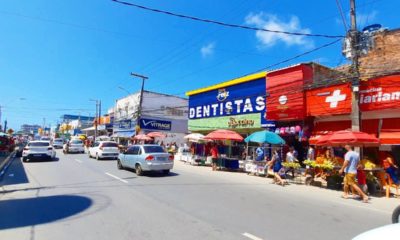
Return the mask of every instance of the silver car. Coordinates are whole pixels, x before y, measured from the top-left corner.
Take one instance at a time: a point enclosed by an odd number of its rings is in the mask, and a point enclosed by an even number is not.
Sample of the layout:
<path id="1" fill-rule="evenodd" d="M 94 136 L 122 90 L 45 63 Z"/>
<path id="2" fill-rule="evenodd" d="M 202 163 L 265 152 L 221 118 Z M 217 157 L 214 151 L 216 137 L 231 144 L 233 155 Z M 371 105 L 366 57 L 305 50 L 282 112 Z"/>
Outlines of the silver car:
<path id="1" fill-rule="evenodd" d="M 162 147 L 158 145 L 153 145 L 148 144 L 144 145 L 135 145 L 129 146 L 127 150 L 119 154 L 117 163 L 118 169 L 122 169 L 126 168 L 135 169 L 137 175 L 140 176 L 147 171 L 161 171 L 167 175 L 173 167 L 174 163 L 174 157 L 166 152 Z"/>

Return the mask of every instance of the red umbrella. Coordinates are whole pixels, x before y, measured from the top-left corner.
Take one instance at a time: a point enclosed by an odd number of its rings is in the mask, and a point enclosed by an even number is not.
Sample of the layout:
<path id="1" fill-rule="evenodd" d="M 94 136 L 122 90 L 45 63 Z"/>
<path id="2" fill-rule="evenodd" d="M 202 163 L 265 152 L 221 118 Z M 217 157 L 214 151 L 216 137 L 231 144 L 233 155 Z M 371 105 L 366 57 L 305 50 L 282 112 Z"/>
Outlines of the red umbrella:
<path id="1" fill-rule="evenodd" d="M 139 134 L 133 137 L 135 138 L 133 139 L 137 140 L 141 140 L 148 141 L 152 140 L 152 138 L 146 135 L 143 134 Z"/>
<path id="2" fill-rule="evenodd" d="M 363 132 L 353 131 L 343 130 L 345 131 L 340 131 L 332 132 L 332 133 L 321 137 L 317 140 L 316 145 L 329 146 L 337 146 L 344 145 L 348 144 L 354 146 L 378 146 L 379 144 L 379 139 L 372 135 Z"/>
<path id="3" fill-rule="evenodd" d="M 165 138 L 166 136 L 164 133 L 160 132 L 151 132 L 146 135 L 153 138 L 157 137 L 161 138 Z"/>
<path id="4" fill-rule="evenodd" d="M 233 131 L 220 129 L 222 130 L 216 130 L 210 133 L 204 137 L 204 139 L 217 140 L 230 140 L 239 141 L 243 141 L 243 137 L 239 134 Z"/>

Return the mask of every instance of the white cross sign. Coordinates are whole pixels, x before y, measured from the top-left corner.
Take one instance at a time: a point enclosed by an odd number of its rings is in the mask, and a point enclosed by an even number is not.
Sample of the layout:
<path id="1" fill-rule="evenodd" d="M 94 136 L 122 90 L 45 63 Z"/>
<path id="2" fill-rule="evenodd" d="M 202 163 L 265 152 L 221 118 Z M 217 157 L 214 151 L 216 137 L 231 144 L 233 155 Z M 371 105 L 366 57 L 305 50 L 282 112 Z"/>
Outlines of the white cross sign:
<path id="1" fill-rule="evenodd" d="M 341 90 L 335 90 L 334 92 L 333 90 L 332 96 L 327 96 L 325 102 L 330 103 L 330 108 L 336 108 L 338 104 L 340 101 L 344 101 L 346 98 L 346 94 L 340 94 L 341 92 Z"/>

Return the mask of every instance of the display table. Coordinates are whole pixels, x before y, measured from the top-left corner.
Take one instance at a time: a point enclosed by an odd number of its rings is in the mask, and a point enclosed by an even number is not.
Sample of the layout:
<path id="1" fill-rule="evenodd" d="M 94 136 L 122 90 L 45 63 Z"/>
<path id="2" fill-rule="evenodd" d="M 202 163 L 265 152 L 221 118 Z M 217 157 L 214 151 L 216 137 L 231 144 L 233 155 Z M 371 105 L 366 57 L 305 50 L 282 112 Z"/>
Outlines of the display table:
<path id="1" fill-rule="evenodd" d="M 217 167 L 220 169 L 224 169 L 222 168 L 228 169 L 235 170 L 239 169 L 239 160 L 235 158 L 231 158 L 223 157 L 221 158 L 219 158 L 217 162 Z"/>
<path id="2" fill-rule="evenodd" d="M 266 175 L 265 168 L 267 161 L 262 161 L 246 160 L 245 163 L 245 169 L 244 167 L 245 172 L 246 172 L 250 174 L 257 175 Z"/>

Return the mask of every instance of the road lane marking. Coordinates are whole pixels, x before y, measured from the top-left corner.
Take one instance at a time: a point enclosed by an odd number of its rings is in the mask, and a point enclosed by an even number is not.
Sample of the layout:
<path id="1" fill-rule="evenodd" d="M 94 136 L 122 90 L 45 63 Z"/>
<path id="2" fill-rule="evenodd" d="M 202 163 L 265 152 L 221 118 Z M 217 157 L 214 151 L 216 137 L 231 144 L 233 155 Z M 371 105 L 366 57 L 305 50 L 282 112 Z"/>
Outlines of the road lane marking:
<path id="1" fill-rule="evenodd" d="M 82 161 L 77 159 L 73 159 L 77 162 L 80 163 L 82 163 Z"/>
<path id="2" fill-rule="evenodd" d="M 263 239 L 249 233 L 246 232 L 242 234 L 244 236 L 250 239 L 255 240 L 263 240 Z"/>
<path id="3" fill-rule="evenodd" d="M 125 180 L 118 177 L 107 172 L 105 172 L 105 174 L 122 182 L 127 183 L 129 182 Z"/>

